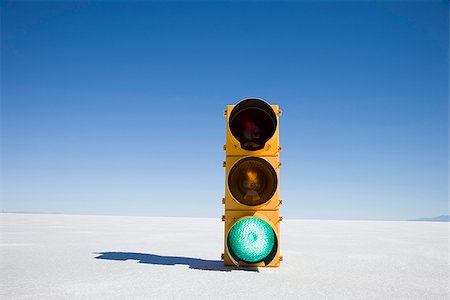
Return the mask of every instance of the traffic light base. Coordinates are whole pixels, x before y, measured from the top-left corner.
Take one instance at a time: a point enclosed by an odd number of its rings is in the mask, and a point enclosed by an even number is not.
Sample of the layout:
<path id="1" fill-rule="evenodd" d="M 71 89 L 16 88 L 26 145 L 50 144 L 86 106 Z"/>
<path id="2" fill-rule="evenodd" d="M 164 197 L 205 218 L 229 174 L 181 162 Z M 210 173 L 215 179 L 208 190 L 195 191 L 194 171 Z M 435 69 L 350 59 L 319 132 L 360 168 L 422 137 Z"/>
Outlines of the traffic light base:
<path id="1" fill-rule="evenodd" d="M 277 255 L 267 266 L 264 262 L 262 262 L 254 264 L 250 264 L 241 262 L 237 267 L 279 267 L 282 260 L 282 256 Z M 225 267 L 226 266 L 236 266 L 233 262 L 229 255 L 226 253 L 224 253 L 222 257 L 223 257 Z"/>

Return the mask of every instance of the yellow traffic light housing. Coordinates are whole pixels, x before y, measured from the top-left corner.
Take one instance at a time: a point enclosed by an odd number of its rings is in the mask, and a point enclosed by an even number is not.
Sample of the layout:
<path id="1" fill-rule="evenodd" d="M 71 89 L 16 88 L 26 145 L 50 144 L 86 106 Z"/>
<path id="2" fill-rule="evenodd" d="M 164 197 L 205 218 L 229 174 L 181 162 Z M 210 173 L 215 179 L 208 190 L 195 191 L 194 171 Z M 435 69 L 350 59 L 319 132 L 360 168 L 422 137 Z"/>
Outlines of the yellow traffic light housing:
<path id="1" fill-rule="evenodd" d="M 280 247 L 279 224 L 282 219 L 279 215 L 281 201 L 279 197 L 279 169 L 281 165 L 279 161 L 279 153 L 282 149 L 279 145 L 279 119 L 281 112 L 278 105 L 271 105 L 259 98 L 247 98 L 234 105 L 228 105 L 224 113 L 226 117 L 226 143 L 224 147 L 226 154 L 226 159 L 224 163 L 226 178 L 225 196 L 223 200 L 225 207 L 225 214 L 222 218 L 225 224 L 224 252 L 223 257 L 225 265 L 264 267 L 278 267 L 281 260 Z"/>

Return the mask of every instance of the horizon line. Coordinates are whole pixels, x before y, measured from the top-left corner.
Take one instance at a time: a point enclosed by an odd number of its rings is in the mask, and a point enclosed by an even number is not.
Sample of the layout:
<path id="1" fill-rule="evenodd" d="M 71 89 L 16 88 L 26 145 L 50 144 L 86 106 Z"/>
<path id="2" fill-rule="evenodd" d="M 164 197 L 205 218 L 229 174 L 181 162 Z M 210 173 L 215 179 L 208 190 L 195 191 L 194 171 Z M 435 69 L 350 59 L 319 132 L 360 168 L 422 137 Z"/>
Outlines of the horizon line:
<path id="1" fill-rule="evenodd" d="M 164 218 L 190 218 L 213 219 L 220 219 L 220 216 L 215 217 L 199 216 L 178 216 L 150 215 L 128 214 L 120 214 L 98 213 L 76 213 L 60 212 L 38 211 L 13 211 L 1 210 L 0 214 L 30 214 L 53 215 L 68 215 L 91 216 L 106 216 L 129 217 L 141 217 Z M 395 221 L 404 222 L 402 221 L 415 222 L 419 221 L 426 222 L 437 222 L 430 220 L 420 220 L 423 219 L 431 219 L 441 217 L 445 217 L 450 218 L 450 215 L 442 214 L 442 215 L 431 217 L 422 217 L 407 219 L 346 219 L 314 218 L 299 218 L 283 217 L 283 219 L 288 220 L 300 220 L 335 221 Z M 443 222 L 450 222 L 448 221 L 440 221 Z"/>

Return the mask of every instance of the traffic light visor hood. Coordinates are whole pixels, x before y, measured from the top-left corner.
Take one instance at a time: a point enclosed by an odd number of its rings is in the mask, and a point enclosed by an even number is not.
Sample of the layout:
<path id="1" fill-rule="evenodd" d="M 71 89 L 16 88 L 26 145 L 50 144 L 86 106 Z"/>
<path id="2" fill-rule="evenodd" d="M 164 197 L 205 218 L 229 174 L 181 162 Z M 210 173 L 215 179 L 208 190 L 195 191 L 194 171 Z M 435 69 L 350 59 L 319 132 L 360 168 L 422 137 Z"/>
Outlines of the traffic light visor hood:
<path id="1" fill-rule="evenodd" d="M 244 218 L 235 223 L 228 233 L 227 242 L 227 249 L 233 259 L 238 263 L 241 261 L 247 263 L 258 263 L 263 261 L 267 265 L 272 261 L 276 253 L 278 246 L 277 236 L 269 223 L 259 218 L 251 217 Z"/>
<path id="2" fill-rule="evenodd" d="M 242 148 L 246 150 L 253 151 L 263 149 L 267 141 L 272 137 L 276 130 L 277 124 L 277 117 L 271 106 L 266 102 L 260 99 L 250 98 L 241 101 L 235 106 L 231 112 L 229 120 L 229 127 L 233 136 L 240 142 Z"/>

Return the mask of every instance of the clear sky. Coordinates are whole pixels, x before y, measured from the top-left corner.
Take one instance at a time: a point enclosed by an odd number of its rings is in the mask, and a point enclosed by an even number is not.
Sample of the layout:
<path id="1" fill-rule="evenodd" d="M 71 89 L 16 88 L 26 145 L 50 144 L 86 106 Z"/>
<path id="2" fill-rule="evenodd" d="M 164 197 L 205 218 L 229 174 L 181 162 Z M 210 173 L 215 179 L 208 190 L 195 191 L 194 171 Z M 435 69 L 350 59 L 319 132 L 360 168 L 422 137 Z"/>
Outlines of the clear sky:
<path id="1" fill-rule="evenodd" d="M 289 218 L 355 219 L 384 219 L 395 220 L 448 214 L 448 62 L 449 7 L 447 1 L 402 2 L 232 2 L 177 2 L 167 3 L 114 1 L 96 2 L 1 2 L 2 139 L 2 210 L 70 213 L 218 217 L 222 214 L 225 179 L 223 167 L 225 134 L 224 107 L 247 97 L 259 97 L 281 106 L 283 113 L 280 123 L 283 166 L 281 180 L 282 215 Z"/>

